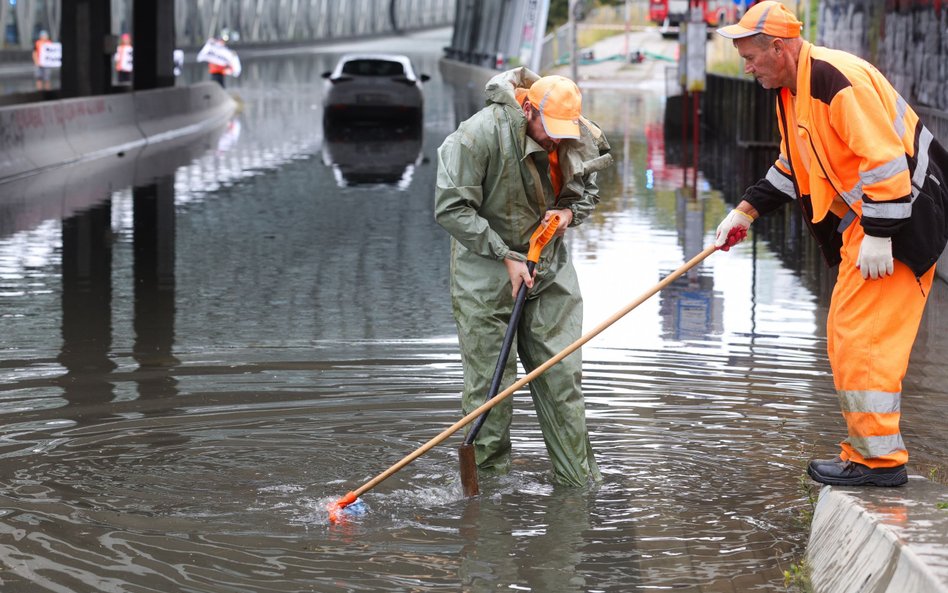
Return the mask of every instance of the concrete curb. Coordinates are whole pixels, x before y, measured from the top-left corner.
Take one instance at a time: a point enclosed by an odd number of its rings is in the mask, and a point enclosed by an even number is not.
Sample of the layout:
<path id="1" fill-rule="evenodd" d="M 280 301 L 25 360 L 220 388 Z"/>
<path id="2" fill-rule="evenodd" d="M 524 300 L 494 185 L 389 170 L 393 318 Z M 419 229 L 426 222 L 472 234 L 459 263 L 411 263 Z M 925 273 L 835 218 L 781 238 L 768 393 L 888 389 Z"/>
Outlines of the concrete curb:
<path id="1" fill-rule="evenodd" d="M 847 488 L 827 486 L 821 490 L 813 520 L 807 554 L 814 591 L 820 593 L 948 593 L 948 509 L 938 509 L 938 502 L 948 502 L 948 488 L 917 476 L 911 476 L 908 484 L 898 488 Z"/>

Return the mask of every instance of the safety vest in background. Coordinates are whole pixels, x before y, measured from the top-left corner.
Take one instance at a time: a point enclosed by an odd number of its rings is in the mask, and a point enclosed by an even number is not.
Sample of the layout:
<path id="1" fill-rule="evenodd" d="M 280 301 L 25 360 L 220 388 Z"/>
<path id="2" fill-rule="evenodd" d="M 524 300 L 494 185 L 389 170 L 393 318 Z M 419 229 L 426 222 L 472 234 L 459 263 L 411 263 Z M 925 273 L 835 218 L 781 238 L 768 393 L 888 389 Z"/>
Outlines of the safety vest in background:
<path id="1" fill-rule="evenodd" d="M 211 74 L 221 74 L 225 75 L 230 74 L 231 68 L 228 66 L 218 64 L 209 62 L 208 65 L 208 72 Z"/>
<path id="2" fill-rule="evenodd" d="M 33 61 L 35 65 L 39 65 L 40 61 L 40 56 L 42 52 L 42 49 L 45 44 L 51 43 L 51 41 L 47 39 L 40 39 L 35 42 L 34 46 L 33 57 Z"/>

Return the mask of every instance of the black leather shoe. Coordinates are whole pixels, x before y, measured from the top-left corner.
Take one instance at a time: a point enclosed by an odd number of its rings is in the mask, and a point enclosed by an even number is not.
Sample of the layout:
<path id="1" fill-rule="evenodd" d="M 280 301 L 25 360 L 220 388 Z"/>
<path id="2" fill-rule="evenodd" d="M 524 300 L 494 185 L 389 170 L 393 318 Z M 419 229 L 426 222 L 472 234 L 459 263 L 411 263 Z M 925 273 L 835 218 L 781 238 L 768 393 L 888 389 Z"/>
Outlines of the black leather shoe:
<path id="1" fill-rule="evenodd" d="M 890 487 L 905 484 L 907 480 L 907 472 L 904 465 L 888 468 L 870 468 L 864 465 L 850 461 L 838 460 L 814 460 L 808 466 L 808 474 L 814 481 L 824 484 L 844 486 L 860 486 L 864 485 Z"/>

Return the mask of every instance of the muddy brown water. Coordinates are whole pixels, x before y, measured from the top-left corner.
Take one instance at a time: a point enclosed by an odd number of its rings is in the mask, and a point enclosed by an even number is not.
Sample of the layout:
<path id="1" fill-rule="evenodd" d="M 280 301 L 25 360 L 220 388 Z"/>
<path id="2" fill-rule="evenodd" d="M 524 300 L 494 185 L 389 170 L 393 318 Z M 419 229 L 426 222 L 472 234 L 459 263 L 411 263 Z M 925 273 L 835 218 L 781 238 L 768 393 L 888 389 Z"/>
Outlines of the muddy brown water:
<path id="1" fill-rule="evenodd" d="M 313 591 L 784 591 L 782 572 L 803 557 L 810 501 L 802 470 L 811 455 L 831 455 L 843 429 L 825 355 L 826 286 L 812 280 L 817 262 L 788 258 L 762 233 L 727 254 L 718 253 L 583 348 L 589 429 L 605 480 L 594 489 L 555 488 L 529 396 L 516 395 L 513 473 L 481 479 L 481 497 L 461 497 L 455 454 L 459 436 L 438 447 L 365 496 L 366 513 L 332 527 L 324 506 L 381 472 L 459 418 L 461 371 L 448 295 L 447 238 L 431 219 L 436 147 L 454 127 L 467 91 L 442 84 L 437 63 L 445 33 L 436 31 L 405 40 L 371 42 L 365 48 L 406 50 L 433 79 L 428 85 L 424 130 L 386 129 L 382 144 L 363 131 L 324 142 L 320 122 L 321 74 L 345 48 L 246 60 L 245 76 L 230 86 L 245 105 L 236 120 L 182 154 L 138 161 L 138 187 L 112 185 L 62 220 L 40 205 L 69 203 L 78 186 L 50 178 L 51 188 L 25 188 L 0 211 L 0 587 L 4 591 L 230 592 Z M 681 170 L 665 161 L 654 134 L 664 103 L 649 90 L 589 89 L 585 109 L 611 137 L 619 165 L 603 177 L 603 202 L 593 218 L 572 233 L 571 247 L 585 294 L 588 330 L 649 288 L 708 243 L 729 199 L 700 183 L 698 196 L 679 190 Z M 943 459 L 945 285 L 938 282 L 906 383 L 904 432 L 914 460 L 934 465 Z"/>

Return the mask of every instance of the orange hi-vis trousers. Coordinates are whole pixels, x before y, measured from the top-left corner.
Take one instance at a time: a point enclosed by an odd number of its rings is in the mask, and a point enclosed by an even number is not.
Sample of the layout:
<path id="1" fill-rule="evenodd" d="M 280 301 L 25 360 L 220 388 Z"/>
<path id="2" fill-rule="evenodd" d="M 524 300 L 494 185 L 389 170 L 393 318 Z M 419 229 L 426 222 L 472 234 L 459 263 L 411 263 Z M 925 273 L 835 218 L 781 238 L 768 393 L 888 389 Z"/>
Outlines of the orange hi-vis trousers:
<path id="1" fill-rule="evenodd" d="M 899 430 L 902 382 L 935 273 L 934 267 L 917 279 L 905 264 L 895 259 L 893 275 L 878 279 L 863 279 L 856 264 L 864 232 L 858 221 L 854 221 L 844 232 L 838 276 L 832 297 L 827 325 L 828 352 L 843 415 L 848 426 L 848 437 L 841 444 L 841 457 L 874 468 L 892 467 L 906 463 L 909 457 Z"/>

